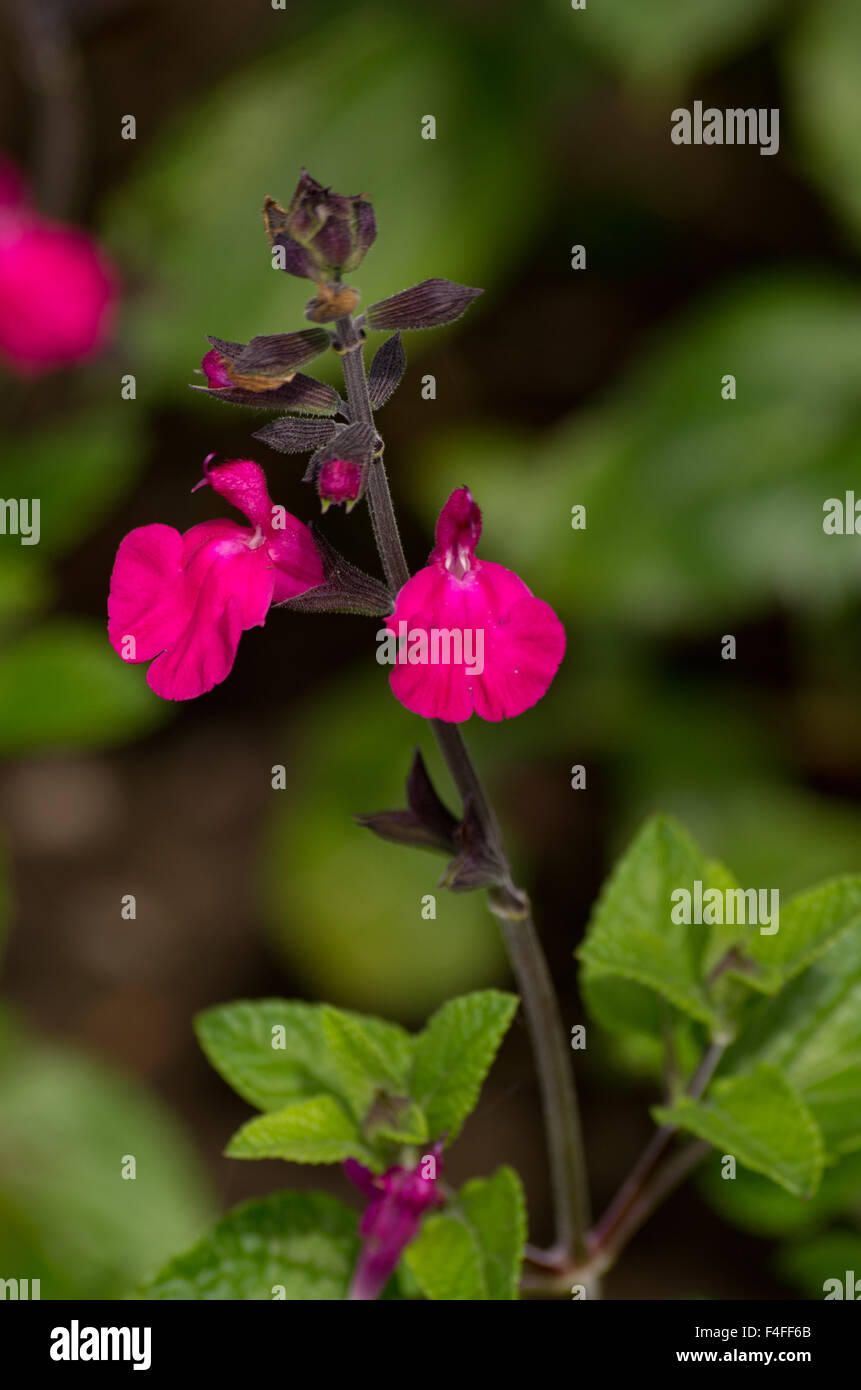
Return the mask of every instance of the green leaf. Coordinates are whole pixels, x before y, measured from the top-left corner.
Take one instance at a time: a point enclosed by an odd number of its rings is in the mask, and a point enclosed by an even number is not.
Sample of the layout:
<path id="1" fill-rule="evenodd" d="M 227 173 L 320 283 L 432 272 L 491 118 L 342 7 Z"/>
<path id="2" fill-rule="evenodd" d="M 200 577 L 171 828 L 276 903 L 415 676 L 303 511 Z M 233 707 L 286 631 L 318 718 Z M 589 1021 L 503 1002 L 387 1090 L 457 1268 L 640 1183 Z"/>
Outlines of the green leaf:
<path id="1" fill-rule="evenodd" d="M 657 80 L 681 78 L 716 67 L 760 38 L 784 0 L 648 0 L 614 0 L 610 3 L 589 4 L 587 16 L 566 15 L 570 37 L 597 51 L 625 74 L 637 78 Z"/>
<path id="2" fill-rule="evenodd" d="M 0 653 L 0 754 L 5 755 L 60 748 L 106 748 L 153 729 L 170 714 L 170 703 L 158 699 L 146 685 L 142 670 L 130 670 L 111 649 L 103 626 L 58 617 L 9 642 Z"/>
<path id="3" fill-rule="evenodd" d="M 395 1025 L 338 1010 L 330 1006 L 322 1006 L 321 1013 L 323 1033 L 331 1056 L 337 1069 L 343 1089 L 357 1118 L 364 1118 L 379 1091 L 395 1095 L 406 1095 L 413 1050 L 413 1039 Z"/>
<path id="4" fill-rule="evenodd" d="M 518 1006 L 517 996 L 493 990 L 487 990 L 460 997 L 445 1004 L 435 1013 L 416 1041 L 410 1091 L 425 1111 L 431 1136 L 436 1138 L 445 1134 L 447 1143 L 452 1143 L 477 1101 L 481 1086 Z"/>
<path id="5" fill-rule="evenodd" d="M 720 1158 L 715 1154 L 703 1164 L 698 1173 L 697 1185 L 722 1219 L 756 1235 L 773 1238 L 783 1236 L 799 1237 L 816 1233 L 829 1223 L 854 1211 L 861 1186 L 861 1151 L 856 1151 L 825 1170 L 817 1194 L 809 1201 L 799 1202 L 796 1197 L 759 1174 L 740 1167 L 733 1179 L 722 1178 Z"/>
<path id="6" fill-rule="evenodd" d="M 857 137 L 861 122 L 861 91 L 857 77 L 861 60 L 861 10 L 855 0 L 817 0 L 816 4 L 804 8 L 786 54 L 787 83 L 791 97 L 793 127 L 799 137 L 805 169 L 830 200 L 858 242 L 861 238 L 861 146 Z"/>
<path id="7" fill-rule="evenodd" d="M 400 1144 L 424 1143 L 429 1137 L 427 1121 L 422 1108 L 409 1098 L 409 1075 L 413 1053 L 413 1040 L 406 1032 L 395 1025 L 325 1006 L 321 1010 L 323 1031 L 344 1092 L 354 1115 L 368 1139 Z"/>
<path id="8" fill-rule="evenodd" d="M 232 1138 L 225 1152 L 228 1157 L 251 1159 L 277 1158 L 307 1164 L 340 1162 L 349 1157 L 360 1159 L 369 1166 L 374 1164 L 374 1156 L 363 1142 L 358 1125 L 333 1096 L 317 1095 L 256 1117 L 244 1125 Z"/>
<path id="9" fill-rule="evenodd" d="M 175 1258 L 139 1292 L 146 1300 L 226 1300 L 263 1301 L 281 1298 L 292 1301 L 329 1301 L 345 1299 L 359 1249 L 355 1214 L 328 1194 L 284 1192 L 237 1207 L 191 1250 Z"/>
<path id="10" fill-rule="evenodd" d="M 713 1083 L 705 1100 L 696 1101 L 687 1096 L 680 1097 L 671 1108 L 654 1107 L 652 1113 L 657 1123 L 675 1125 L 707 1141 L 720 1151 L 735 1157 L 738 1162 L 760 1173 L 799 1197 L 812 1197 L 819 1184 L 824 1162 L 822 1137 L 813 1117 L 797 1092 L 776 1068 L 760 1065 L 752 1073 Z"/>
<path id="11" fill-rule="evenodd" d="M 489 1179 L 473 1179 L 461 1189 L 453 1208 L 444 1213 L 427 1218 L 418 1237 L 405 1252 L 406 1265 L 429 1300 L 516 1300 L 526 1235 L 526 1208 L 520 1179 L 511 1168 L 502 1167 Z"/>
<path id="12" fill-rule="evenodd" d="M 320 1006 L 300 1002 L 271 999 L 259 1001 L 242 1001 L 213 1007 L 198 1015 L 195 1024 L 198 1039 L 211 1064 L 238 1094 L 263 1111 L 277 1110 L 292 1101 L 328 1093 L 347 1098 L 325 1036 Z"/>
<path id="13" fill-rule="evenodd" d="M 707 941 L 707 927 L 672 922 L 672 893 L 679 888 L 692 892 L 695 879 L 708 884 L 709 866 L 687 833 L 670 818 L 659 816 L 648 821 L 615 868 L 594 909 L 586 937 L 577 955 L 586 967 L 584 985 L 588 1002 L 593 983 L 607 974 L 643 986 L 670 1001 L 678 1010 L 704 1023 L 716 1025 L 719 1020 L 701 981 L 700 961 Z M 630 999 L 637 1012 L 635 1024 L 648 1032 L 653 1023 L 640 992 L 631 992 Z"/>
<path id="14" fill-rule="evenodd" d="M 184 1244 L 194 1240 L 212 1217 L 207 1181 L 175 1120 L 129 1076 L 121 1076 L 66 1049 L 36 1048 L 18 1039 L 0 1057 L 0 1270 L 7 1274 L 18 1271 L 42 1278 L 42 1299 L 119 1299 Z M 129 1157 L 135 1160 L 134 1177 L 130 1176 Z M 16 1253 L 21 1263 L 10 1263 Z"/>
<path id="15" fill-rule="evenodd" d="M 832 945 L 842 935 L 861 926 L 861 876 L 848 876 L 819 886 L 792 899 L 780 912 L 779 931 L 772 935 L 757 933 L 747 936 L 744 954 L 759 966 L 755 974 L 743 976 L 749 983 L 769 994 L 775 993 Z"/>
<path id="16" fill-rule="evenodd" d="M 414 1042 L 405 1030 L 389 1022 L 325 1006 L 292 1001 L 268 1000 L 259 1002 L 241 1001 L 212 1008 L 197 1016 L 196 1029 L 200 1043 L 213 1066 L 239 1094 L 263 1111 L 276 1111 L 292 1101 L 329 1094 L 346 1107 L 370 1139 L 402 1143 L 423 1143 L 428 1137 L 426 1120 L 420 1107 L 409 1101 L 408 1080 Z"/>
<path id="17" fill-rule="evenodd" d="M 822 956 L 773 998 L 763 1001 L 749 1011 L 739 1038 L 726 1054 L 722 1071 L 734 1074 L 744 1073 L 762 1062 L 781 1069 L 803 1098 L 821 1128 L 828 1153 L 833 1156 L 861 1147 L 861 930 L 858 926 L 842 934 Z"/>

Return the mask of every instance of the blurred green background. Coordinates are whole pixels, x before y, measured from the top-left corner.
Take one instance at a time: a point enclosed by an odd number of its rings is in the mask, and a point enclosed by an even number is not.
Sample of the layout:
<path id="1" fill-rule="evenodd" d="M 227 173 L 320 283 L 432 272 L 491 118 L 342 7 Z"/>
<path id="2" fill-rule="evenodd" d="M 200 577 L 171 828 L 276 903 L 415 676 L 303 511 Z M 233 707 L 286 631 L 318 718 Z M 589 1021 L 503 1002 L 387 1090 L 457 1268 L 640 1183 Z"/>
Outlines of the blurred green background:
<path id="1" fill-rule="evenodd" d="M 424 563 L 437 511 L 451 488 L 467 481 L 484 511 L 483 555 L 515 568 L 566 620 L 569 655 L 548 697 L 515 723 L 467 729 L 535 904 L 569 1025 L 582 1019 L 571 956 L 606 871 L 646 812 L 670 810 L 744 881 L 793 890 L 861 866 L 861 539 L 822 534 L 822 503 L 861 484 L 861 7 L 852 0 L 607 0 L 574 12 L 567 0 L 425 0 L 304 5 L 34 0 L 31 9 L 65 60 L 56 90 L 38 65 L 38 43 L 14 26 L 0 50 L 0 145 L 30 171 L 47 168 L 45 105 L 76 129 L 73 206 L 43 178 L 42 206 L 92 227 L 120 266 L 124 287 L 120 330 L 110 352 L 83 370 L 28 382 L 0 380 L 2 497 L 41 497 L 42 543 L 29 549 L 0 536 L 0 734 L 6 940 L 0 1043 L 0 1277 L 42 1277 L 42 1296 L 118 1297 L 236 1200 L 287 1185 L 341 1188 L 338 1173 L 218 1157 L 245 1110 L 198 1055 L 189 1020 L 195 1009 L 234 997 L 276 995 L 321 998 L 417 1024 L 453 992 L 508 980 L 494 926 L 477 898 L 439 896 L 436 921 L 421 920 L 420 897 L 434 890 L 442 861 L 371 840 L 349 817 L 397 803 L 416 742 L 447 786 L 421 724 L 393 702 L 373 657 L 373 620 L 279 613 L 244 639 L 230 680 L 193 705 L 167 707 L 108 648 L 103 610 L 114 549 L 128 528 L 157 520 L 184 528 L 225 511 L 215 496 L 189 493 L 210 450 L 263 462 L 275 500 L 307 518 L 317 506 L 297 463 L 249 440 L 264 418 L 188 392 L 209 332 L 233 340 L 302 326 L 303 282 L 272 274 L 259 213 L 265 193 L 288 200 L 302 165 L 338 190 L 372 195 L 380 235 L 356 279 L 367 302 L 436 274 L 486 288 L 467 318 L 447 331 L 407 336 L 408 376 L 380 420 L 410 563 Z M 682 1191 L 637 1239 L 606 1285 L 609 1297 L 821 1297 L 822 1268 L 861 1267 L 861 1164 L 848 1158 L 805 1210 L 753 1177 Z M 454 1182 L 511 1161 L 526 1179 L 534 1240 L 549 1237 L 550 1216 L 534 1075 L 520 1022 L 450 1163 Z M 580 1069 L 596 1206 L 607 1201 L 648 1136 L 656 1085 L 593 1031 Z M 765 159 L 755 147 L 676 147 L 669 139 L 671 109 L 703 105 L 781 108 L 780 154 Z M 326 516 L 325 534 L 364 568 L 375 569 L 365 511 Z M 572 764 L 587 765 L 587 790 L 570 790 Z M 136 400 L 120 400 L 121 376 L 136 375 Z M 286 766 L 288 790 L 271 790 L 272 765 Z M 137 140 L 119 138 L 123 115 L 136 116 Z M 737 660 L 720 659 L 723 635 L 737 637 Z M 138 1159 L 134 1184 L 119 1177 L 125 1154 Z M 136 895 L 136 920 L 121 919 L 122 895 Z M 587 269 L 570 269 L 573 245 L 586 246 Z M 736 375 L 737 400 L 721 399 L 724 374 Z M 436 140 L 419 137 L 423 115 L 436 116 Z M 570 528 L 576 503 L 587 506 L 586 531 Z"/>

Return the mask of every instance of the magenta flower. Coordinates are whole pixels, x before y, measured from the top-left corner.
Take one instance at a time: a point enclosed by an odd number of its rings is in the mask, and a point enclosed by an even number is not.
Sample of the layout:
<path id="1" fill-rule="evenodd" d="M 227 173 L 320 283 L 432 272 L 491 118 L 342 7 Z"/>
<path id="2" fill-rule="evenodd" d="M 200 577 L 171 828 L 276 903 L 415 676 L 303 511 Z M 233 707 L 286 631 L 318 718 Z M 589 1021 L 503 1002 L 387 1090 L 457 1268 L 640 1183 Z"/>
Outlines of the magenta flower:
<path id="1" fill-rule="evenodd" d="M 4 161 L 0 165 L 0 353 L 20 375 L 34 375 L 79 361 L 97 351 L 104 343 L 110 330 L 116 297 L 116 276 L 95 241 L 84 231 L 44 220 L 27 202 L 23 186 L 14 169 Z"/>
<path id="2" fill-rule="evenodd" d="M 318 493 L 324 513 L 330 504 L 346 503 L 346 510 L 349 512 L 362 491 L 364 469 L 358 462 L 340 459 L 331 459 L 321 465 L 316 481 Z"/>
<path id="3" fill-rule="evenodd" d="M 394 1166 L 381 1176 L 375 1175 L 355 1159 L 347 1159 L 343 1166 L 346 1175 L 369 1201 L 359 1225 L 362 1247 L 348 1296 L 353 1301 L 377 1299 L 394 1271 L 405 1248 L 417 1235 L 425 1212 L 432 1207 L 443 1204 L 445 1199 L 438 1189 L 437 1181 L 442 1165 L 442 1145 L 440 1141 L 412 1170 Z"/>
<path id="4" fill-rule="evenodd" d="M 204 355 L 201 364 L 202 369 L 207 378 L 208 388 L 213 389 L 234 387 L 235 383 L 228 374 L 224 360 L 214 347 Z"/>
<path id="5" fill-rule="evenodd" d="M 151 662 L 146 680 L 155 693 L 166 699 L 184 700 L 198 697 L 225 679 L 232 668 L 242 631 L 263 625 L 270 607 L 306 592 L 324 581 L 323 564 L 310 532 L 304 524 L 269 500 L 264 472 L 256 462 L 242 460 L 207 467 L 199 487 L 208 484 L 249 517 L 253 530 L 230 520 L 206 521 L 182 534 L 170 526 L 155 524 L 135 528 L 121 541 L 112 574 L 108 604 L 108 632 L 112 646 L 127 662 Z"/>
<path id="6" fill-rule="evenodd" d="M 385 622 L 398 647 L 389 681 L 394 695 L 406 707 L 423 717 L 461 723 L 475 713 L 491 722 L 512 717 L 531 707 L 545 694 L 565 653 L 564 627 L 548 604 L 536 597 L 515 573 L 496 563 L 480 560 L 474 552 L 481 533 L 481 514 L 467 487 L 454 490 L 437 520 L 436 543 L 427 566 L 416 573 L 399 592 L 393 614 Z"/>

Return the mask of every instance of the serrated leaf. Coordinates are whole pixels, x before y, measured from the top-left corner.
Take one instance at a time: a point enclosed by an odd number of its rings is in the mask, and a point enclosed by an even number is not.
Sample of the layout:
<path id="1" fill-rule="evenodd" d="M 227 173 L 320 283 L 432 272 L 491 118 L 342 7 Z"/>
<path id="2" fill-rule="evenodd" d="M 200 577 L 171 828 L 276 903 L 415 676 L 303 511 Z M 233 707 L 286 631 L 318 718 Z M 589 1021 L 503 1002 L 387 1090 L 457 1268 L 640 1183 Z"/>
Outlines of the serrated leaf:
<path id="1" fill-rule="evenodd" d="M 410 1090 L 425 1112 L 431 1136 L 436 1138 L 445 1134 L 447 1143 L 452 1142 L 475 1105 L 481 1086 L 519 1003 L 516 996 L 489 989 L 448 1001 L 434 1015 L 416 1040 Z"/>
<path id="2" fill-rule="evenodd" d="M 825 951 L 845 933 L 861 925 L 861 876 L 847 876 L 827 883 L 795 897 L 780 910 L 779 929 L 773 936 L 754 931 L 747 939 L 744 954 L 757 964 L 756 974 L 744 976 L 751 984 L 769 994 L 775 993 Z"/>
<path id="3" fill-rule="evenodd" d="M 345 1299 L 359 1248 L 355 1214 L 328 1194 L 284 1192 L 239 1206 L 215 1226 L 211 1232 L 186 1253 L 173 1259 L 139 1293 L 146 1300 L 226 1300 L 267 1301 L 279 1296 L 291 1301 L 329 1301 Z"/>
<path id="4" fill-rule="evenodd" d="M 777 994 L 748 1011 L 739 1039 L 725 1055 L 723 1070 L 738 1075 L 763 1062 L 782 1069 L 810 1108 L 821 1129 L 829 1156 L 849 1152 L 861 1146 L 861 927 L 844 933 L 824 955 Z"/>
<path id="5" fill-rule="evenodd" d="M 513 1169 L 503 1166 L 491 1179 L 473 1179 L 462 1188 L 452 1209 L 426 1220 L 419 1235 L 404 1254 L 407 1267 L 429 1299 L 452 1301 L 477 1300 L 515 1300 L 518 1295 L 518 1283 L 526 1236 L 526 1209 L 521 1183 Z"/>
<path id="6" fill-rule="evenodd" d="M 668 817 L 658 816 L 648 821 L 616 866 L 595 907 L 584 942 L 577 954 L 586 967 L 586 989 L 593 975 L 611 975 L 637 983 L 668 999 L 677 1009 L 704 1023 L 715 1025 L 719 1018 L 708 998 L 701 976 L 701 962 L 709 928 L 672 922 L 672 892 L 683 887 L 692 893 L 695 880 L 708 881 L 708 863 L 682 827 Z"/>
<path id="7" fill-rule="evenodd" d="M 824 1148 L 821 1134 L 812 1115 L 798 1093 L 776 1068 L 762 1065 L 746 1075 L 714 1082 L 704 1100 L 696 1101 L 688 1096 L 680 1097 L 671 1108 L 654 1107 L 652 1113 L 657 1123 L 675 1125 L 705 1140 L 724 1153 L 734 1156 L 739 1163 L 765 1176 L 799 1197 L 811 1197 L 818 1187 L 824 1164 Z"/>
<path id="8" fill-rule="evenodd" d="M 357 1123 L 338 1100 L 330 1095 L 317 1095 L 256 1117 L 243 1126 L 232 1138 L 225 1152 L 228 1157 L 250 1159 L 276 1158 L 307 1164 L 340 1162 L 349 1157 L 354 1157 L 371 1166 L 374 1162 L 374 1156 L 364 1143 Z"/>
<path id="9" fill-rule="evenodd" d="M 272 999 L 257 1001 L 240 1001 L 211 1008 L 196 1016 L 195 1029 L 200 1043 L 210 1063 L 239 1095 L 264 1112 L 275 1110 L 295 1100 L 317 1096 L 323 1091 L 343 1096 L 339 1074 L 328 1051 L 318 1005 Z"/>
<path id="10" fill-rule="evenodd" d="M 345 1094 L 358 1121 L 362 1122 L 380 1091 L 395 1097 L 408 1095 L 409 1073 L 413 1052 L 413 1040 L 401 1028 L 372 1019 L 366 1019 L 323 1005 L 321 1012 L 323 1033 Z"/>

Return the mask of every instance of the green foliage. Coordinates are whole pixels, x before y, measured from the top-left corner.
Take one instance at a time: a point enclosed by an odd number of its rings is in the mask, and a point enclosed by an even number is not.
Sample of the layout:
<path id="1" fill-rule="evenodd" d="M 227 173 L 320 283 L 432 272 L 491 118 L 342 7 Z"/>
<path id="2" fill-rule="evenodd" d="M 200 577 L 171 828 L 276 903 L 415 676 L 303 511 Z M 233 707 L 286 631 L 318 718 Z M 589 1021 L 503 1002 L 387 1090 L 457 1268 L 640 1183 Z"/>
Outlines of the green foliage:
<path id="1" fill-rule="evenodd" d="M 209 1202 L 202 1179 L 173 1121 L 136 1085 L 73 1053 L 32 1046 L 4 1030 L 0 1063 L 0 1264 L 6 1272 L 17 1269 L 42 1279 L 41 1298 L 119 1299 L 181 1244 L 195 1239 L 209 1217 Z M 123 1179 L 122 1168 L 127 1154 L 136 1159 L 135 1179 Z"/>
<path id="2" fill-rule="evenodd" d="M 428 1299 L 449 1301 L 516 1299 L 526 1235 L 525 1201 L 520 1180 L 512 1168 L 502 1167 L 490 1179 L 475 1179 L 465 1184 L 450 1207 L 445 1212 L 427 1217 L 419 1235 L 405 1253 L 405 1263 Z"/>
<path id="3" fill-rule="evenodd" d="M 340 1162 L 351 1156 L 368 1163 L 373 1162 L 373 1154 L 362 1142 L 358 1125 L 333 1096 L 320 1095 L 296 1102 L 277 1111 L 269 1112 L 247 1123 L 232 1139 L 226 1151 L 229 1157 L 252 1159 L 277 1158 L 308 1164 Z"/>
<path id="4" fill-rule="evenodd" d="M 150 730 L 165 718 L 170 708 L 147 688 L 140 670 L 133 671 L 123 664 L 109 646 L 104 628 L 81 620 L 57 617 L 7 642 L 0 656 L 0 753 L 6 755 L 49 749 L 105 747 Z"/>
<path id="5" fill-rule="evenodd" d="M 706 1100 L 696 1101 L 686 1096 L 678 1098 L 672 1107 L 654 1107 L 653 1114 L 658 1123 L 675 1125 L 701 1138 L 800 1197 L 810 1197 L 819 1185 L 824 1161 L 822 1139 L 814 1119 L 796 1091 L 776 1068 L 761 1066 L 748 1074 L 715 1082 Z"/>
<path id="6" fill-rule="evenodd" d="M 240 1158 L 278 1158 L 307 1163 L 339 1162 L 351 1156 L 380 1171 L 395 1161 L 401 1148 L 444 1136 L 451 1143 L 477 1101 L 480 1088 L 517 1006 L 516 997 L 490 990 L 454 1000 L 443 1006 L 415 1039 L 395 1025 L 328 1006 L 269 1000 L 257 1004 L 243 1001 L 209 1009 L 196 1020 L 199 1040 L 213 1066 L 239 1094 L 266 1113 L 248 1122 L 231 1141 L 227 1154 Z"/>
<path id="7" fill-rule="evenodd" d="M 809 1196 L 817 1188 L 824 1164 L 861 1145 L 861 881 L 847 876 L 798 895 L 780 911 L 776 932 L 764 933 L 753 925 L 676 923 L 673 894 L 701 879 L 704 889 L 734 890 L 736 881 L 724 867 L 708 862 L 682 829 L 664 816 L 649 820 L 617 865 L 597 904 L 580 954 L 586 1003 L 602 1025 L 626 1037 L 639 1032 L 666 1045 L 670 1040 L 690 1075 L 695 1036 L 706 1043 L 705 1023 L 714 1037 L 729 1045 L 716 1080 L 702 1101 L 678 1094 L 672 1106 L 655 1111 L 657 1119 L 693 1132 L 798 1195 Z"/>
<path id="8" fill-rule="evenodd" d="M 861 59 L 861 10 L 855 0 L 817 0 L 816 4 L 803 8 L 799 25 L 787 44 L 786 65 L 788 86 L 793 105 L 794 120 L 805 155 L 805 172 L 818 184 L 844 220 L 854 241 L 861 239 L 861 144 L 857 135 L 861 124 L 861 89 L 857 78 Z"/>
<path id="9" fill-rule="evenodd" d="M 583 42 L 626 74 L 636 78 L 656 80 L 678 79 L 715 66 L 759 38 L 783 4 L 782 0 L 652 0 L 646 5 L 641 0 L 614 0 L 610 3 L 590 4 L 584 17 L 565 15 L 572 39 Z"/>
<path id="10" fill-rule="evenodd" d="M 448 1142 L 452 1142 L 476 1103 L 481 1085 L 517 1009 L 517 997 L 496 991 L 485 991 L 449 1001 L 438 1010 L 416 1042 L 411 1081 L 411 1091 L 427 1113 L 430 1132 L 434 1135 L 445 1134 Z"/>
<path id="11" fill-rule="evenodd" d="M 358 1252 L 355 1214 L 328 1194 L 284 1192 L 239 1206 L 187 1253 L 174 1259 L 140 1290 L 140 1297 L 153 1300 L 240 1300 L 263 1301 L 272 1299 L 333 1301 L 344 1299 Z"/>
<path id="12" fill-rule="evenodd" d="M 585 966 L 584 983 L 587 1001 L 594 983 L 600 988 L 609 976 L 643 986 L 663 996 L 679 1010 L 704 1023 L 716 1024 L 719 1016 L 709 1001 L 700 968 L 705 940 L 705 930 L 670 921 L 671 894 L 677 887 L 693 891 L 694 880 L 708 881 L 708 865 L 683 828 L 665 816 L 650 819 L 616 867 L 595 908 L 584 945 L 578 953 Z M 624 996 L 642 1020 L 645 1003 L 631 991 Z"/>
<path id="13" fill-rule="evenodd" d="M 752 984 L 770 994 L 779 990 L 846 933 L 861 926 L 861 877 L 847 877 L 820 886 L 791 900 L 780 912 L 779 932 L 773 936 L 757 935 L 750 938 L 745 953 L 757 966 L 757 971 L 749 976 Z"/>
<path id="14" fill-rule="evenodd" d="M 856 920 L 853 929 L 846 932 L 804 972 L 774 998 L 763 1002 L 748 1014 L 740 1036 L 725 1058 L 725 1071 L 742 1072 L 761 1062 L 780 1067 L 805 1100 L 820 1126 L 831 1158 L 861 1147 L 861 931 Z M 844 884 L 834 885 L 836 897 L 844 897 Z"/>

